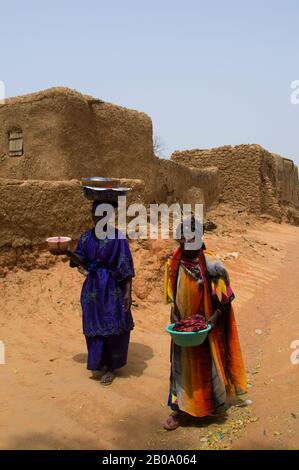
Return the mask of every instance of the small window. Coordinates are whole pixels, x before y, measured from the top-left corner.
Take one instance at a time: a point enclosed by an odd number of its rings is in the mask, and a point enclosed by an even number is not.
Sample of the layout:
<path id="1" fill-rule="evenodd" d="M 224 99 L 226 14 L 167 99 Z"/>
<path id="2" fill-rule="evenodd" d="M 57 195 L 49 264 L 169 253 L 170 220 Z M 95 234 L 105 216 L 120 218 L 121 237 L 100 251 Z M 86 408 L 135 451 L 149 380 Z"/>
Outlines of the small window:
<path id="1" fill-rule="evenodd" d="M 23 134 L 22 130 L 18 129 L 14 129 L 9 132 L 9 155 L 12 156 L 19 156 L 23 155 Z"/>

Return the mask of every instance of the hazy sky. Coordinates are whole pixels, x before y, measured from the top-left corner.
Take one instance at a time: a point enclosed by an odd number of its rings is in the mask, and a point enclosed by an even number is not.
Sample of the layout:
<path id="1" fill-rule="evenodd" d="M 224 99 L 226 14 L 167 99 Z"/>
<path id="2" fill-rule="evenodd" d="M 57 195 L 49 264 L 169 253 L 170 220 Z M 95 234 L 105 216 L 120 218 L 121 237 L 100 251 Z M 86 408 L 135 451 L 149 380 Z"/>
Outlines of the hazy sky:
<path id="1" fill-rule="evenodd" d="M 53 86 L 66 86 L 111 102 L 146 112 L 153 120 L 154 130 L 165 142 L 165 156 L 177 149 L 212 147 L 227 144 L 258 143 L 270 150 L 299 161 L 299 107 L 290 103 L 291 82 L 299 78 L 299 0 L 217 0 L 147 0 L 98 0 L 0 1 L 1 72 L 0 77 L 5 83 L 7 96 L 19 95 Z"/>

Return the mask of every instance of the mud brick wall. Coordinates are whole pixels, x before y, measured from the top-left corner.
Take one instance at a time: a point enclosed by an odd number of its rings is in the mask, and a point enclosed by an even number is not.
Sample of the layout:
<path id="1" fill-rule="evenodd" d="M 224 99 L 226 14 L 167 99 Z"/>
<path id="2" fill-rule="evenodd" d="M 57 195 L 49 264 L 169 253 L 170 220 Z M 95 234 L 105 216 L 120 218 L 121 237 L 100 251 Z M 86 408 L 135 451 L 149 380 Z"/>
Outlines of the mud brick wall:
<path id="1" fill-rule="evenodd" d="M 93 98 L 65 88 L 53 88 L 41 92 L 9 99 L 0 106 L 0 177 L 20 179 L 33 179 L 56 180 L 78 179 L 84 176 L 109 175 L 113 169 L 116 177 L 134 177 L 137 168 L 142 170 L 140 162 L 142 161 L 145 170 L 154 161 L 151 119 L 144 113 L 128 109 Z M 9 156 L 9 132 L 13 129 L 21 129 L 23 133 L 23 156 Z"/>
<path id="2" fill-rule="evenodd" d="M 235 147 L 226 146 L 204 150 L 198 149 L 174 152 L 171 157 L 173 161 L 188 166 L 202 169 L 213 165 L 219 169 L 220 200 L 236 205 L 241 205 L 250 210 L 257 213 L 267 213 L 278 216 L 282 211 L 284 205 L 288 204 L 298 209 L 298 170 L 292 161 L 270 153 L 258 145 L 240 145 Z"/>

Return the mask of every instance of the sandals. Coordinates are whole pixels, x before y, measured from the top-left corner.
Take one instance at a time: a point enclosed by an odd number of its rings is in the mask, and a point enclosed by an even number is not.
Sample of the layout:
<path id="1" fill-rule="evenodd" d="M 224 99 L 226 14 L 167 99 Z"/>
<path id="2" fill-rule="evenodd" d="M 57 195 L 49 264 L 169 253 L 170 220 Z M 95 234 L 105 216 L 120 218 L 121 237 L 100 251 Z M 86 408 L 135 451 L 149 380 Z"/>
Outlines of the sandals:
<path id="1" fill-rule="evenodd" d="M 97 370 L 95 371 L 91 371 L 91 375 L 92 374 L 90 378 L 92 380 L 99 381 L 101 378 L 101 372 Z"/>
<path id="2" fill-rule="evenodd" d="M 100 382 L 102 385 L 107 386 L 111 385 L 113 381 L 115 378 L 115 374 L 111 371 L 107 371 L 102 377 L 100 381 Z"/>
<path id="3" fill-rule="evenodd" d="M 167 418 L 163 426 L 165 430 L 171 431 L 176 429 L 186 422 L 187 418 L 188 420 L 188 415 L 184 413 L 173 412 L 168 418 Z"/>

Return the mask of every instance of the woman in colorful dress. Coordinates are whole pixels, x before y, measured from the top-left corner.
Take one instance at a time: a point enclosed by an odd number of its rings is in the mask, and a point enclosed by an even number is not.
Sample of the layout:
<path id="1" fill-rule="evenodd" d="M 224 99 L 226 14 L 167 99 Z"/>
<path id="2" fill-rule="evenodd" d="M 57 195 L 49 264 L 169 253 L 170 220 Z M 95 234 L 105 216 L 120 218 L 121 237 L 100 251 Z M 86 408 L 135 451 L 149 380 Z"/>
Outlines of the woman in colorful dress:
<path id="1" fill-rule="evenodd" d="M 96 225 L 102 218 L 95 215 L 97 207 L 100 203 L 94 202 L 92 206 L 92 214 L 95 227 L 87 231 L 81 236 L 77 247 L 74 253 L 81 259 L 86 266 L 86 271 L 79 270 L 86 276 L 81 293 L 81 302 L 83 314 L 83 330 L 86 340 L 88 352 L 87 369 L 92 371 L 93 378 L 97 378 L 101 369 L 106 368 L 105 374 L 100 378 L 103 385 L 110 385 L 115 377 L 115 370 L 126 366 L 130 336 L 130 332 L 134 326 L 131 310 L 131 299 L 132 279 L 134 275 L 133 261 L 128 242 L 116 228 L 115 231 L 115 238 L 107 238 L 99 239 L 96 234 Z M 111 200 L 100 202 L 104 204 L 112 204 Z M 75 263 L 70 261 L 71 267 L 77 267 Z"/>
<path id="2" fill-rule="evenodd" d="M 171 314 L 171 323 L 175 323 L 197 314 L 203 315 L 212 328 L 207 338 L 202 345 L 191 347 L 181 347 L 171 342 L 171 367 L 169 400 L 168 404 L 173 411 L 164 424 L 165 429 L 174 430 L 191 417 L 201 418 L 211 415 L 217 408 L 225 403 L 226 397 L 244 393 L 246 389 L 246 376 L 233 309 L 231 303 L 234 297 L 229 281 L 228 275 L 222 263 L 211 252 L 207 251 L 203 242 L 198 250 L 190 250 L 186 239 L 183 233 L 183 224 L 191 225 L 193 233 L 196 226 L 194 218 L 184 222 L 179 228 L 180 232 L 180 244 L 166 264 L 165 275 L 165 303 L 172 303 Z"/>

